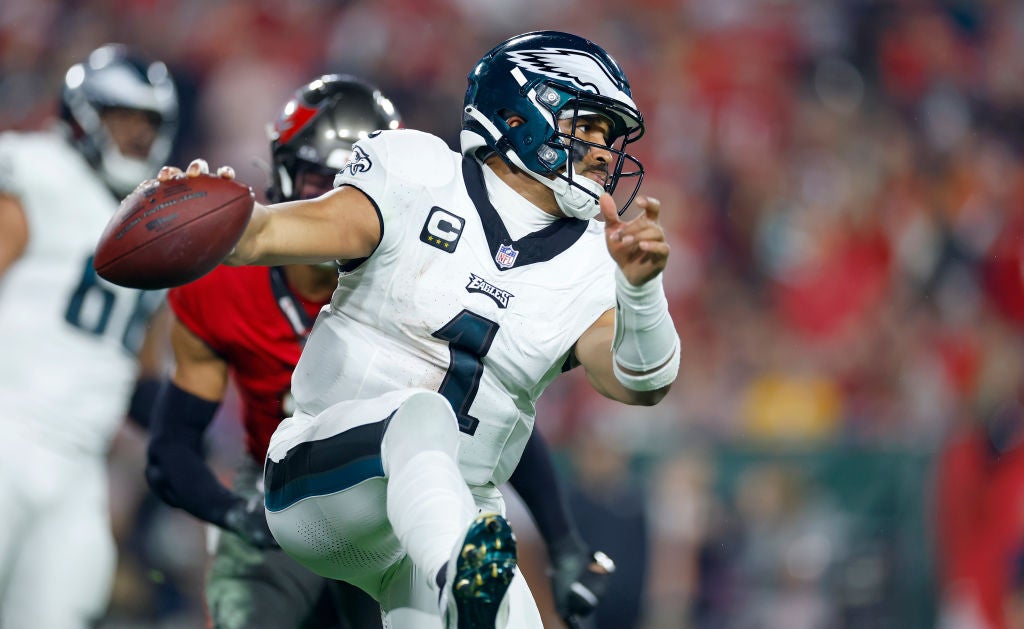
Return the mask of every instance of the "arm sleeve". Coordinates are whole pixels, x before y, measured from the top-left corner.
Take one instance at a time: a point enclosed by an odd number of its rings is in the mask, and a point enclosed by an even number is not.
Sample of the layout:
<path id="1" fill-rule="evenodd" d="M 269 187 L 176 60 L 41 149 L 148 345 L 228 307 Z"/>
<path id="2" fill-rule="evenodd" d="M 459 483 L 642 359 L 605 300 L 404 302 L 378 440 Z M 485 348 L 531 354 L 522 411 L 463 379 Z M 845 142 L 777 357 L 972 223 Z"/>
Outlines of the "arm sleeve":
<path id="1" fill-rule="evenodd" d="M 202 437 L 213 418 L 219 403 L 204 400 L 181 389 L 172 382 L 167 382 L 157 399 L 152 418 L 151 435 L 147 455 L 146 477 L 152 490 L 169 505 L 180 508 L 202 520 L 226 528 L 225 515 L 229 508 L 242 501 L 241 497 L 229 490 L 220 483 L 206 463 L 202 449 Z"/>
<path id="2" fill-rule="evenodd" d="M 156 400 L 162 385 L 159 379 L 151 378 L 140 378 L 136 384 L 130 400 L 128 414 L 129 418 L 140 427 L 148 429 L 150 425 Z"/>
<path id="3" fill-rule="evenodd" d="M 566 552 L 585 552 L 586 546 L 579 533 L 565 499 L 565 494 L 551 460 L 550 452 L 539 431 L 535 429 L 530 436 L 516 470 L 510 478 L 510 483 L 526 505 L 547 545 L 549 556 L 554 557 Z"/>

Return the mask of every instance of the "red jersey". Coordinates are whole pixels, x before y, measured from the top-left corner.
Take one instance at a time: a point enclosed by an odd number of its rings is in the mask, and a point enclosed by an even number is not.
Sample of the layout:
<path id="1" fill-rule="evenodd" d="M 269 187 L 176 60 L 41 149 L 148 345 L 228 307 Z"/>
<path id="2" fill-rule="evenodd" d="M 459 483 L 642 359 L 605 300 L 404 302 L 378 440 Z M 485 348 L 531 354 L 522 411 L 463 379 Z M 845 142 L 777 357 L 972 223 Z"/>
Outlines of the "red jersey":
<path id="1" fill-rule="evenodd" d="M 1012 219 L 1003 228 L 1000 234 L 986 252 L 981 261 L 983 285 L 989 297 L 1000 313 L 1010 321 L 1020 327 L 1024 327 L 1024 216 L 1019 216 Z"/>
<path id="2" fill-rule="evenodd" d="M 296 320 L 294 324 L 285 313 L 286 309 L 301 306 L 303 318 L 312 322 L 325 302 L 312 302 L 302 298 L 288 287 L 279 268 L 222 266 L 196 281 L 169 291 L 168 302 L 180 322 L 228 363 L 231 375 L 241 397 L 247 450 L 260 464 L 264 460 L 271 436 L 281 420 L 291 413 L 284 400 L 290 398 L 291 376 L 301 353 L 302 343 L 309 331 Z"/>

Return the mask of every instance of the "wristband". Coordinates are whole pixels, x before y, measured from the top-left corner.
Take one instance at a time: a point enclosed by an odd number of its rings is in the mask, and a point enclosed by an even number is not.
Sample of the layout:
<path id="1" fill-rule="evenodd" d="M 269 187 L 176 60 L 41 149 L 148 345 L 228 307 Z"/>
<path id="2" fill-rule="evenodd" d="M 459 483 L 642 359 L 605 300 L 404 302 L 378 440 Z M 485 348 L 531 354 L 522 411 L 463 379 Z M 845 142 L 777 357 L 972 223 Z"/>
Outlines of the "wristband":
<path id="1" fill-rule="evenodd" d="M 658 389 L 673 383 L 678 373 L 680 358 L 680 341 L 669 312 L 661 274 L 639 286 L 632 285 L 619 268 L 615 269 L 615 282 L 617 306 L 615 316 L 615 332 L 612 345 L 614 374 L 621 384 L 632 390 L 647 391 Z"/>

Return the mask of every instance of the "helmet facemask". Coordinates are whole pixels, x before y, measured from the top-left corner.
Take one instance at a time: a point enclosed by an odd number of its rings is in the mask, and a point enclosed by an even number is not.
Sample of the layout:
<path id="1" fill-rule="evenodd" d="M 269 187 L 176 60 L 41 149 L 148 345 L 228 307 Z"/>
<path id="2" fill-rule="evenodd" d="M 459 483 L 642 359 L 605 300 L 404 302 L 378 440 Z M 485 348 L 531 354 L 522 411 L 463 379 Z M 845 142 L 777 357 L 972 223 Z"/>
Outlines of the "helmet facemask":
<path id="1" fill-rule="evenodd" d="M 100 160 L 99 169 L 108 185 L 112 190 L 121 195 L 126 195 L 130 192 L 141 182 L 154 176 L 156 172 L 154 167 L 158 167 L 157 162 L 142 158 L 127 156 L 122 153 L 116 142 L 109 140 L 103 143 L 100 153 Z"/>
<path id="2" fill-rule="evenodd" d="M 295 153 L 279 152 L 273 156 L 275 170 L 266 194 L 269 201 L 273 203 L 313 198 L 321 195 L 333 188 L 333 182 L 339 170 L 343 168 L 351 152 L 351 144 L 346 149 L 333 149 L 330 161 L 308 160 Z"/>
<path id="3" fill-rule="evenodd" d="M 626 200 L 620 203 L 620 214 L 628 207 L 638 192 L 644 173 L 642 164 L 625 150 L 627 146 L 643 135 L 643 127 L 632 123 L 640 117 L 635 110 L 629 111 L 617 101 L 577 90 L 568 91 L 563 87 L 544 83 L 538 91 L 540 102 L 563 102 L 568 103 L 549 113 L 554 131 L 551 136 L 537 152 L 537 161 L 547 168 L 546 175 L 554 176 L 556 200 L 564 213 L 575 218 L 590 219 L 600 213 L 598 201 L 602 193 L 614 194 L 624 177 L 631 183 L 622 198 Z M 611 154 L 611 161 L 606 165 L 604 185 L 577 171 L 578 166 L 590 150 L 600 150 Z M 610 125 L 607 144 L 594 142 L 576 136 L 575 131 L 583 120 L 591 116 L 601 117 Z M 562 130 L 563 123 L 568 128 L 567 132 Z"/>

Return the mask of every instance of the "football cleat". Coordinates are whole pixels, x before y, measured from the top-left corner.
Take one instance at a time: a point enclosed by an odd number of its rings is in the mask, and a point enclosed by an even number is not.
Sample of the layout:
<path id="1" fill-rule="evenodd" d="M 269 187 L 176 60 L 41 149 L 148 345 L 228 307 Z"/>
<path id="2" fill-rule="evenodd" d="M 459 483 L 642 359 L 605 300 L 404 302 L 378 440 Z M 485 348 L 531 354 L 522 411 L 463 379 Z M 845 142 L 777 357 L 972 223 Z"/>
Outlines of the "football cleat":
<path id="1" fill-rule="evenodd" d="M 516 540 L 512 530 L 506 519 L 498 514 L 479 514 L 470 525 L 463 541 L 456 549 L 456 553 L 448 563 L 446 589 L 446 626 L 459 629 L 491 629 L 507 614 L 506 593 L 516 572 L 517 562 Z"/>

